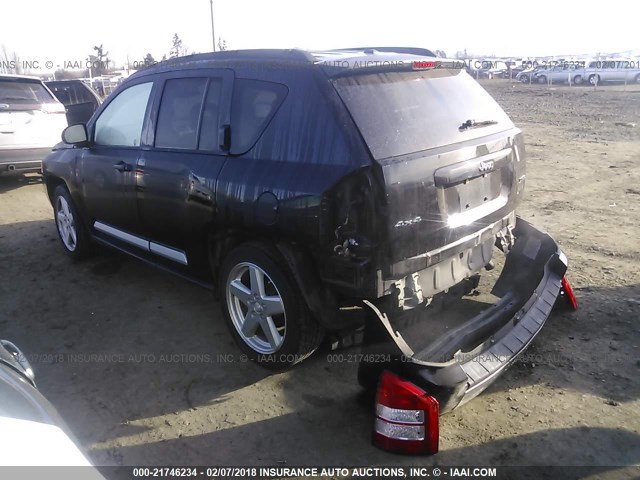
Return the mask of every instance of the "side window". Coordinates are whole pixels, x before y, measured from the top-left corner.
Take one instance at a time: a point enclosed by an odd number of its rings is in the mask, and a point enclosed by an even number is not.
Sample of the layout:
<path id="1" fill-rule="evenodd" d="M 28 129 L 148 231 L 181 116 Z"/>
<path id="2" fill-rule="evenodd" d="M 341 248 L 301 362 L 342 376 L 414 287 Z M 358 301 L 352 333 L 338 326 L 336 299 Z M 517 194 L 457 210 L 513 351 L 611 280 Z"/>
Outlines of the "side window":
<path id="1" fill-rule="evenodd" d="M 147 82 L 130 87 L 120 93 L 106 108 L 97 120 L 95 126 L 95 143 L 99 145 L 112 146 L 139 146 L 146 109 L 153 83 Z"/>
<path id="2" fill-rule="evenodd" d="M 74 105 L 80 103 L 81 103 L 78 93 L 78 89 L 76 85 L 71 85 L 71 84 L 64 88 L 65 89 L 69 95 L 70 103 Z"/>
<path id="3" fill-rule="evenodd" d="M 55 86 L 49 87 L 54 93 L 59 100 L 65 105 L 73 104 L 74 103 L 73 99 L 70 94 L 69 89 L 62 86 Z"/>
<path id="4" fill-rule="evenodd" d="M 70 99 L 70 103 L 74 105 L 84 102 L 81 90 L 81 87 L 76 84 L 70 84 L 66 89 L 68 92 Z"/>
<path id="5" fill-rule="evenodd" d="M 155 139 L 155 146 L 159 148 L 197 149 L 198 128 L 199 120 L 207 82 L 207 78 L 183 78 L 166 80 L 160 107 Z"/>
<path id="6" fill-rule="evenodd" d="M 77 99 L 77 103 L 93 103 L 94 99 L 91 95 L 87 90 L 85 86 L 81 84 L 75 84 L 74 87 L 76 94 Z"/>
<path id="7" fill-rule="evenodd" d="M 284 100 L 288 91 L 285 85 L 274 83 L 254 80 L 236 79 L 232 98 L 231 117 L 231 154 L 241 154 L 250 149 L 262 133 L 277 110 Z"/>
<path id="8" fill-rule="evenodd" d="M 202 150 L 219 150 L 218 139 L 218 135 L 220 107 L 222 88 L 222 79 L 211 79 L 205 102 L 202 120 L 199 149 Z"/>

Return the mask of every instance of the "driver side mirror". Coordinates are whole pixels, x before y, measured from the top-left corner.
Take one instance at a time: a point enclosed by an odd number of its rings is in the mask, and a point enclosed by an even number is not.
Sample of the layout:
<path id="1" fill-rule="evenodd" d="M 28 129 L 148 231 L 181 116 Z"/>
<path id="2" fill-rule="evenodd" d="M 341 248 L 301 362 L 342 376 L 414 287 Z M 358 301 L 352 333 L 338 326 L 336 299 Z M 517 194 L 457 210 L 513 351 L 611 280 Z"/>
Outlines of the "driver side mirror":
<path id="1" fill-rule="evenodd" d="M 89 142 L 87 129 L 85 124 L 74 124 L 64 129 L 62 133 L 62 141 L 67 144 L 78 146 L 80 147 L 88 145 Z"/>

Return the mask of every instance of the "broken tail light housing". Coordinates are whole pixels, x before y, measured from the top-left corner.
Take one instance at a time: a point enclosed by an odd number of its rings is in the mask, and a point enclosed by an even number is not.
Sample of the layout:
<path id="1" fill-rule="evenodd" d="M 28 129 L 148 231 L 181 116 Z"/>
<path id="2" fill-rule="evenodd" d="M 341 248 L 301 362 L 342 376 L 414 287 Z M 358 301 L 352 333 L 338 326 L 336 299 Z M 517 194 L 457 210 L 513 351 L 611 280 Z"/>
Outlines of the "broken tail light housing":
<path id="1" fill-rule="evenodd" d="M 577 310 L 578 306 L 577 299 L 568 279 L 565 275 L 561 282 L 561 291 L 560 293 L 565 299 L 568 304 L 573 310 Z"/>
<path id="2" fill-rule="evenodd" d="M 388 371 L 384 371 L 380 377 L 376 398 L 376 416 L 373 437 L 374 445 L 386 451 L 409 454 L 433 454 L 438 452 L 439 440 L 439 404 L 436 399 L 414 384 Z"/>

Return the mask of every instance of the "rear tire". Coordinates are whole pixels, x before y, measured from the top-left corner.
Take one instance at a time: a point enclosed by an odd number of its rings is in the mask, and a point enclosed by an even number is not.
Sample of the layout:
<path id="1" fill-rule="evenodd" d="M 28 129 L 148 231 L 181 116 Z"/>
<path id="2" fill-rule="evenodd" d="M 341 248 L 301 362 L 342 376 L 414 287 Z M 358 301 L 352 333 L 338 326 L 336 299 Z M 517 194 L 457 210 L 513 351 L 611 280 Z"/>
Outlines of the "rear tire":
<path id="1" fill-rule="evenodd" d="M 581 75 L 578 75 L 574 77 L 573 82 L 576 85 L 581 85 L 583 83 L 583 79 Z"/>
<path id="2" fill-rule="evenodd" d="M 239 347 L 249 359 L 270 370 L 280 370 L 301 362 L 315 351 L 323 338 L 323 331 L 320 325 L 313 319 L 289 269 L 276 251 L 260 244 L 247 244 L 236 248 L 227 255 L 222 264 L 219 281 L 223 314 L 226 324 Z"/>
<path id="3" fill-rule="evenodd" d="M 640 84 L 640 74 L 638 74 L 635 78 L 636 83 Z"/>
<path id="4" fill-rule="evenodd" d="M 546 84 L 547 82 L 547 78 L 545 77 L 547 76 L 541 75 L 537 77 L 537 80 L 539 84 Z"/>
<path id="5" fill-rule="evenodd" d="M 54 212 L 54 219 L 59 239 L 67 255 L 74 260 L 80 260 L 84 258 L 89 254 L 91 245 L 90 238 L 85 228 L 81 217 L 70 194 L 64 185 L 60 185 L 55 188 L 53 195 L 52 201 Z"/>

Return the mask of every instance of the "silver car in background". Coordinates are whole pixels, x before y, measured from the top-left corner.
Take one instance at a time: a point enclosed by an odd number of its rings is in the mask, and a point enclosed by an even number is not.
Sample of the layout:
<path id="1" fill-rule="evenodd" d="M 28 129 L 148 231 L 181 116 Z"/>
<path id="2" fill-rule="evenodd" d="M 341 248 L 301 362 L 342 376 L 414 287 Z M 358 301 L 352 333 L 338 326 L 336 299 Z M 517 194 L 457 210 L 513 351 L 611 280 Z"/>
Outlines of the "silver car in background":
<path id="1" fill-rule="evenodd" d="M 640 62 L 636 60 L 595 60 L 587 63 L 586 67 L 577 73 L 581 76 L 581 80 L 593 85 L 609 82 L 630 83 L 640 83 Z"/>
<path id="2" fill-rule="evenodd" d="M 532 83 L 537 73 L 542 71 L 546 71 L 546 67 L 539 65 L 535 66 L 530 66 L 516 74 L 514 78 L 522 83 Z"/>
<path id="3" fill-rule="evenodd" d="M 564 65 L 553 66 L 553 67 L 537 71 L 533 73 L 533 81 L 542 84 L 549 83 L 553 84 L 570 83 L 582 83 L 582 75 L 576 72 L 581 70 L 572 65 L 568 66 Z"/>

